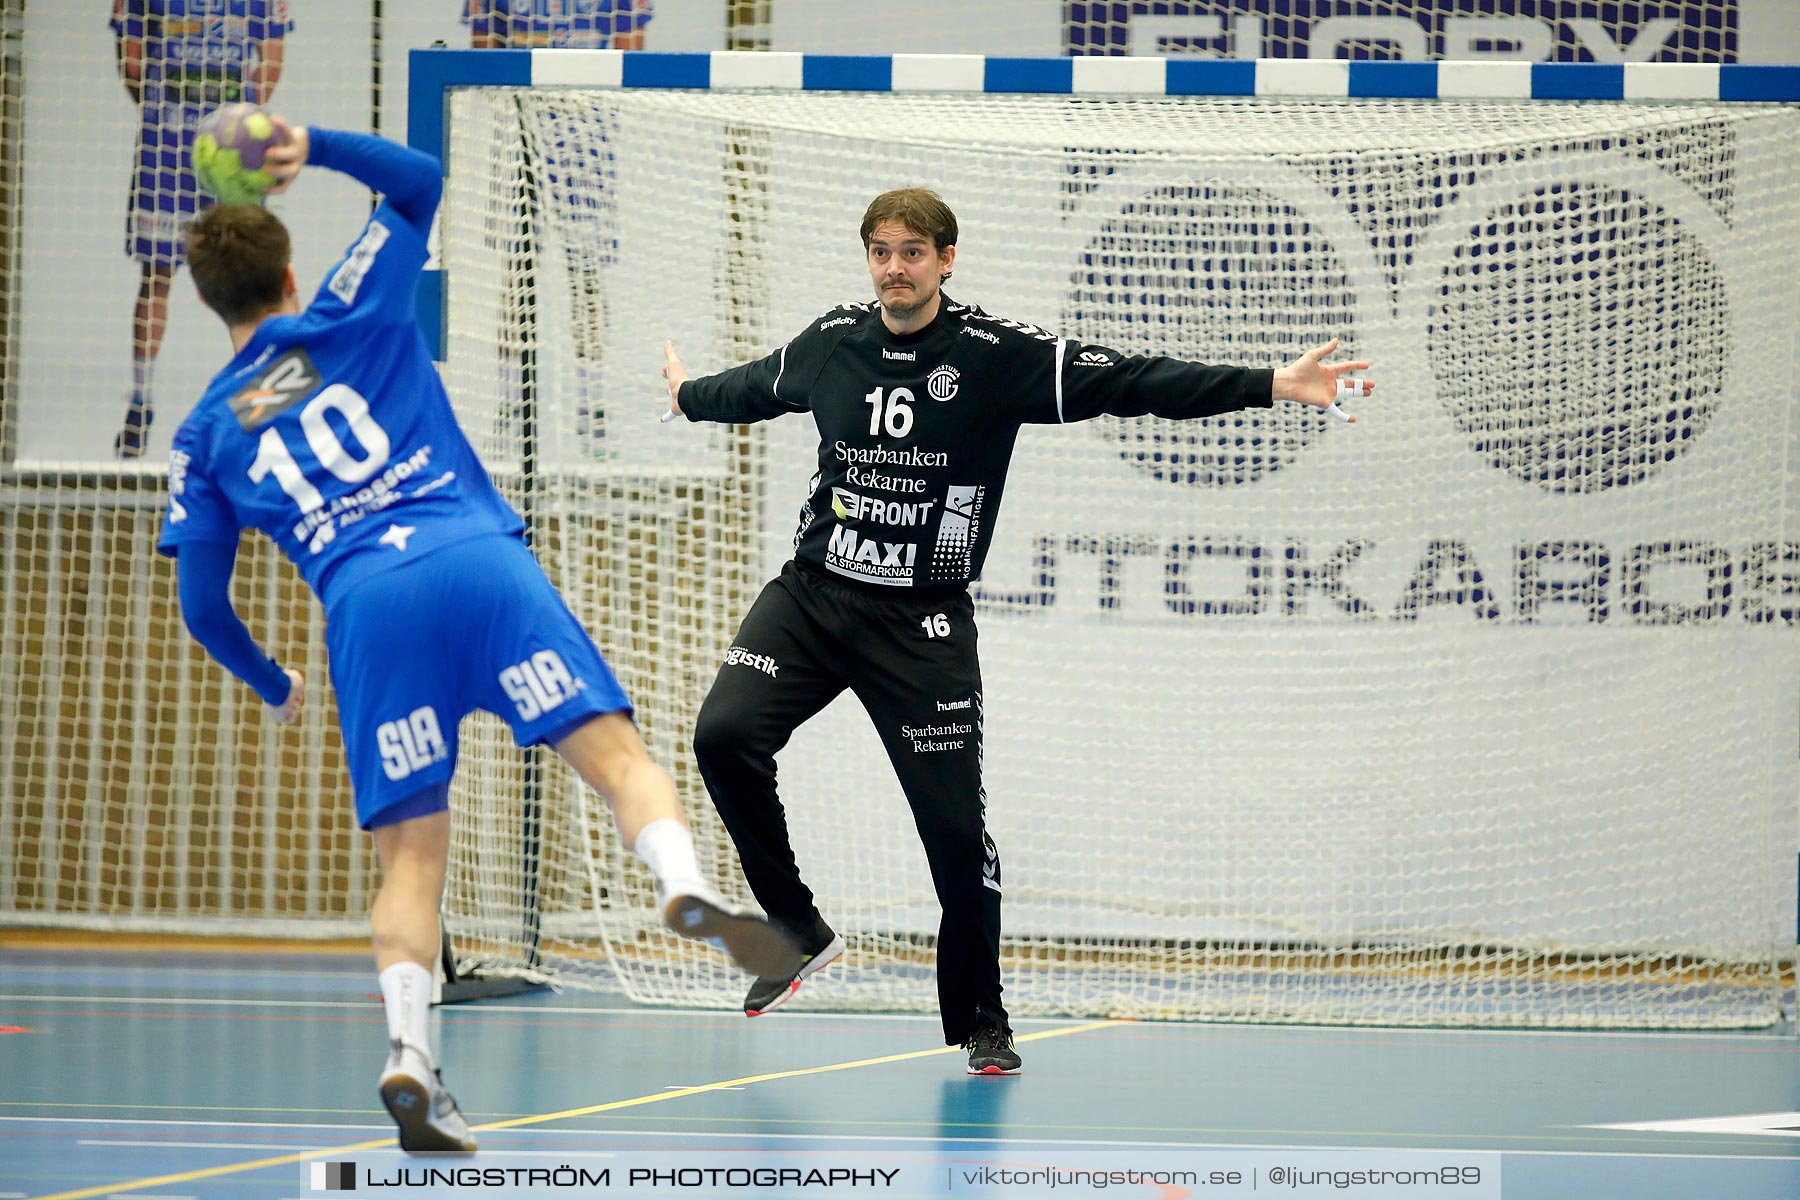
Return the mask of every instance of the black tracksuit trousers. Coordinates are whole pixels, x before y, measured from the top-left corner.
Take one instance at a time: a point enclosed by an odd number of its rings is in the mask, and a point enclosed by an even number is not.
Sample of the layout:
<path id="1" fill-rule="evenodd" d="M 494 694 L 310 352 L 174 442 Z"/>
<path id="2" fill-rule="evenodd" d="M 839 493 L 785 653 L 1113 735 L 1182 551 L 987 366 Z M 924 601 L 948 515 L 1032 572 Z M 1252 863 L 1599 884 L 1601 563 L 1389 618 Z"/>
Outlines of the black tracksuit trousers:
<path id="1" fill-rule="evenodd" d="M 938 991 L 946 1043 L 960 1046 L 970 1037 L 982 1014 L 1006 1026 L 999 969 L 1000 869 L 997 852 L 984 827 L 981 683 L 972 600 L 965 589 L 923 594 L 897 588 L 892 597 L 790 561 L 754 602 L 698 716 L 693 748 L 710 796 L 737 848 L 750 889 L 770 916 L 795 932 L 811 950 L 821 916 L 797 867 L 776 785 L 776 755 L 797 728 L 848 688 L 864 706 L 879 734 L 916 820 L 942 910 L 938 941 Z"/>

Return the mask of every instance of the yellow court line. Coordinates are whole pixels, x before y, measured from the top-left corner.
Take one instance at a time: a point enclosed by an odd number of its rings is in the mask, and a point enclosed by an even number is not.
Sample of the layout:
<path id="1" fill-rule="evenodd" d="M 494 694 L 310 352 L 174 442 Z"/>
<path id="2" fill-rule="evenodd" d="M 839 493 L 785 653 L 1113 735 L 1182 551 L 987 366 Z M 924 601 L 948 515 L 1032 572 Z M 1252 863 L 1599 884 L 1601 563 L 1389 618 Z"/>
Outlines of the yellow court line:
<path id="1" fill-rule="evenodd" d="M 473 1133 L 522 1127 L 643 1105 L 759 1083 L 934 1056 L 960 1051 L 961 1047 L 947 1046 L 926 1050 L 776 1072 L 661 1092 L 614 1102 L 474 1126 Z M 113 1193 L 156 1187 L 310 1161 L 331 1156 L 394 1146 L 395 1138 L 385 1138 L 240 1163 L 40 1196 L 35 1200 L 84 1200 Z M 1109 1019 L 1017 1036 L 1015 1042 L 1029 1042 L 1131 1023 Z"/>

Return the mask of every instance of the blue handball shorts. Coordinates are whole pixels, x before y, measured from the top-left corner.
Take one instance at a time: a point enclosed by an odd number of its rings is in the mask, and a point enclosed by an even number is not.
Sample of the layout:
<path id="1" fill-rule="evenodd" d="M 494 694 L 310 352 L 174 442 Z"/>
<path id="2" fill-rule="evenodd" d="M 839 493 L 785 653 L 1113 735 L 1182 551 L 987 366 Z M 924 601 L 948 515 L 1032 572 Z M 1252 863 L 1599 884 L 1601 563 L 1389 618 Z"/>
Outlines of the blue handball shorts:
<path id="1" fill-rule="evenodd" d="M 520 539 L 496 534 L 446 546 L 405 565 L 360 580 L 326 606 L 328 654 L 359 823 L 366 829 L 442 809 L 457 759 L 459 721 L 476 708 L 508 721 L 518 745 L 531 746 L 558 738 L 590 717 L 632 709 L 629 701 L 603 657 Z M 388 809 L 434 788 L 434 802 Z"/>
<path id="2" fill-rule="evenodd" d="M 212 198 L 201 191 L 191 166 L 191 147 L 197 124 L 217 104 L 202 104 L 160 99 L 160 90 L 151 85 L 145 93 L 135 169 L 127 204 L 125 254 L 153 268 L 174 269 L 185 261 L 184 225 L 212 205 Z"/>

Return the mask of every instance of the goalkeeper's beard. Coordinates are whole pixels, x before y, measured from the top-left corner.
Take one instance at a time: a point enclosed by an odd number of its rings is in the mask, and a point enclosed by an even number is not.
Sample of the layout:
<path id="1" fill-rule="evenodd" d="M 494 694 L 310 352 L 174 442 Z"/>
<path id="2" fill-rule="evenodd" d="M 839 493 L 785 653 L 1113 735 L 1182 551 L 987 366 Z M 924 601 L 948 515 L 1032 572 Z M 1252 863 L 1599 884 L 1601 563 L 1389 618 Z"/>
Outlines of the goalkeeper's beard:
<path id="1" fill-rule="evenodd" d="M 896 292 L 883 288 L 877 297 L 885 313 L 901 322 L 908 321 L 930 304 L 940 291 L 940 287 L 933 287 L 928 294 L 921 295 L 915 288 Z"/>

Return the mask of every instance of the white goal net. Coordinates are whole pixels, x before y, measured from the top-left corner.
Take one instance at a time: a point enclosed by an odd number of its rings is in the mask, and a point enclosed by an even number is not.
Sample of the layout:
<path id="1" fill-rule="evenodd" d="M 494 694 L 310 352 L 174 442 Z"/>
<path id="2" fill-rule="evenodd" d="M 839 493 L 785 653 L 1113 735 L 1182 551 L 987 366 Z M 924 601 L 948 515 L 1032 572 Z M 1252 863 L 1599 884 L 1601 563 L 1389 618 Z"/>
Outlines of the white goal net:
<path id="1" fill-rule="evenodd" d="M 1023 432 L 977 606 L 984 650 L 987 815 L 1004 863 L 1004 975 L 1014 1013 L 1398 1023 L 1681 1026 L 1765 1024 L 1779 1017 L 1777 957 L 1791 942 L 1792 855 L 1800 540 L 1791 395 L 1799 321 L 1789 274 L 1800 240 L 1795 111 L 1758 105 L 1349 101 L 491 88 L 452 93 L 441 251 L 449 299 L 446 380 L 478 447 L 531 510 L 538 553 L 620 672 L 656 756 L 675 771 L 710 870 L 741 894 L 732 852 L 690 764 L 692 719 L 747 605 L 785 558 L 818 449 L 806 415 L 748 428 L 657 423 L 664 338 L 701 374 L 769 353 L 835 304 L 868 297 L 857 222 L 873 194 L 903 184 L 934 186 L 962 220 L 952 297 L 1129 352 L 1273 367 L 1333 335 L 1381 382 L 1349 428 L 1291 406 L 1197 423 L 1110 420 Z M 646 877 L 562 767 L 522 780 L 495 727 L 467 741 L 452 909 L 467 962 L 672 1003 L 735 1005 L 744 980 L 653 928 Z M 931 1010 L 935 899 L 911 817 L 866 717 L 846 699 L 801 729 L 779 762 L 799 863 L 851 953 L 808 987 L 817 1006 Z"/>

